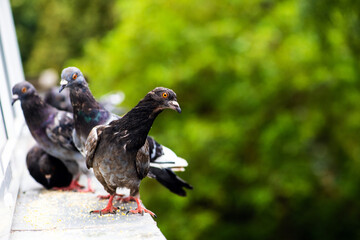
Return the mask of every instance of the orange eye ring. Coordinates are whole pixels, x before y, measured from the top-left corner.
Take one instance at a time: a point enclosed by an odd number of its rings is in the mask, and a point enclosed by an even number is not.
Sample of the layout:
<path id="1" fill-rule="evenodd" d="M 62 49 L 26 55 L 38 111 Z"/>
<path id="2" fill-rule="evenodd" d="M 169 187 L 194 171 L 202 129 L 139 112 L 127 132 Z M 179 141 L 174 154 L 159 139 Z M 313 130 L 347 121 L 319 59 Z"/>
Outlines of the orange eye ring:
<path id="1" fill-rule="evenodd" d="M 26 93 L 27 91 L 26 87 L 23 87 L 21 90 L 22 93 Z"/>
<path id="2" fill-rule="evenodd" d="M 75 80 L 77 78 L 77 74 L 75 73 L 72 75 L 72 79 Z"/>
<path id="3" fill-rule="evenodd" d="M 166 99 L 168 96 L 168 95 L 165 91 L 163 94 L 162 92 L 162 97 Z"/>

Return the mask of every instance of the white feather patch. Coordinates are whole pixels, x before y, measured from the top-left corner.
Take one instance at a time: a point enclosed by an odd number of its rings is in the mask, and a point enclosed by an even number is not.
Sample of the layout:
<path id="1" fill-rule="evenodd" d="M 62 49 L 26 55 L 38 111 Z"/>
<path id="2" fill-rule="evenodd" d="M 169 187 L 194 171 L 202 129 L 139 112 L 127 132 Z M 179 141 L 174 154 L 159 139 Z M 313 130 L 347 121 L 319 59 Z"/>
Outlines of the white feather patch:
<path id="1" fill-rule="evenodd" d="M 130 196 L 130 189 L 126 188 L 118 188 L 120 187 L 116 188 L 116 194 L 120 194 L 126 196 Z"/>

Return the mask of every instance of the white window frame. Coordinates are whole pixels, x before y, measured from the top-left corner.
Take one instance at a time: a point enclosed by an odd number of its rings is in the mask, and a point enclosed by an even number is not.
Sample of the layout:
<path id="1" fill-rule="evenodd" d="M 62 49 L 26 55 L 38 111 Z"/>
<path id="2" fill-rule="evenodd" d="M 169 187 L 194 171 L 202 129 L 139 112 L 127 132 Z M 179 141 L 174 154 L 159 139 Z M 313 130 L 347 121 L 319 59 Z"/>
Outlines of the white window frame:
<path id="1" fill-rule="evenodd" d="M 0 0 L 0 239 L 8 238 L 10 232 L 15 203 L 19 187 L 21 174 L 25 168 L 25 158 L 27 149 L 23 148 L 20 141 L 24 127 L 24 118 L 19 104 L 11 105 L 12 96 L 11 91 L 12 87 L 17 83 L 25 80 L 17 41 L 14 23 L 9 0 Z"/>

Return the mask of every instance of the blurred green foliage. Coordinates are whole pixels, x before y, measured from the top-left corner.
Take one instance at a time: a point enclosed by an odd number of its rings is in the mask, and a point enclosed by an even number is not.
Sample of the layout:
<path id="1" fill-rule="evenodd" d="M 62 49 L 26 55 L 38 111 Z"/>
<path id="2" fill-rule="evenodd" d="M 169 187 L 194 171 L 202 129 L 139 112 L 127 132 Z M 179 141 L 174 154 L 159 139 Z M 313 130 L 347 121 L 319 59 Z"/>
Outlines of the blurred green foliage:
<path id="1" fill-rule="evenodd" d="M 183 110 L 181 115 L 169 111 L 164 112 L 155 122 L 150 134 L 190 162 L 186 172 L 178 174 L 195 186 L 186 198 L 175 196 L 152 180 L 144 180 L 141 187 L 143 203 L 158 215 L 157 224 L 168 239 L 360 239 L 360 191 L 360 83 L 359 79 L 360 35 L 360 2 L 352 0 L 329 2 L 324 0 L 314 1 L 229 0 L 219 1 L 151 0 L 147 1 L 135 0 L 131 1 L 119 0 L 115 2 L 96 1 L 88 6 L 83 1 L 83 7 L 92 9 L 90 24 L 84 24 L 89 17 L 80 8 L 71 8 L 72 1 L 48 1 L 61 7 L 66 3 L 68 14 L 50 14 L 55 8 L 49 3 L 49 9 L 30 16 L 36 23 L 38 33 L 30 40 L 24 39 L 28 27 L 18 24 L 16 16 L 26 18 L 22 11 L 14 6 L 15 16 L 27 73 L 33 73 L 51 65 L 59 68 L 75 64 L 91 79 L 90 87 L 95 95 L 99 96 L 115 89 L 122 90 L 127 94 L 124 105 L 130 109 L 150 90 L 157 86 L 164 86 L 174 89 Z M 107 22 L 115 18 L 112 28 L 101 27 L 103 16 Z M 65 32 L 60 25 L 74 17 Z"/>
<path id="2" fill-rule="evenodd" d="M 113 27 L 116 20 L 116 15 L 112 10 L 115 0 L 104 1 L 100 0 L 94 0 L 90 1 L 82 0 L 73 1 L 69 0 L 11 0 L 12 9 L 15 21 L 19 44 L 24 65 L 24 69 L 27 76 L 36 76 L 40 72 L 46 68 L 53 68 L 60 71 L 63 64 L 70 58 L 82 56 L 83 52 L 83 45 L 90 39 L 99 39 L 109 30 Z"/>

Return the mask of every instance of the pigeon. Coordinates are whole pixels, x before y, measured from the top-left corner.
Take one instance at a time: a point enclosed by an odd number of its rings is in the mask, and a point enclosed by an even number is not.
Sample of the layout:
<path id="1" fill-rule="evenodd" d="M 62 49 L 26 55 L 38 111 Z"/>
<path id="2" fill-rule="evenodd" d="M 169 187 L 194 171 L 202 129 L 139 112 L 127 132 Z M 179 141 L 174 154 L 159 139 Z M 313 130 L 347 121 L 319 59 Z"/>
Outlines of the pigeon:
<path id="1" fill-rule="evenodd" d="M 110 123 L 111 121 L 120 119 L 120 117 L 111 113 L 95 100 L 81 71 L 75 67 L 68 67 L 63 70 L 61 75 L 60 90 L 61 91 L 66 88 L 70 88 L 70 97 L 73 108 L 74 119 L 75 123 L 75 129 L 73 138 L 75 144 L 81 152 L 85 155 L 85 143 L 88 136 L 93 127 Z M 150 163 L 150 168 L 149 177 L 154 178 L 172 192 L 180 196 L 186 196 L 186 192 L 183 188 L 192 189 L 193 187 L 185 181 L 178 177 L 171 170 L 182 171 L 188 165 L 186 160 L 179 157 L 170 149 L 158 143 L 151 137 L 147 137 L 149 145 Z"/>
<path id="2" fill-rule="evenodd" d="M 63 162 L 56 158 L 48 154 L 44 151 L 37 145 L 34 145 L 28 152 L 26 158 L 26 163 L 28 170 L 30 174 L 36 181 L 42 185 L 47 189 L 68 187 L 71 182 L 73 177 L 66 167 Z"/>
<path id="3" fill-rule="evenodd" d="M 78 151 L 73 142 L 72 137 L 74 126 L 74 122 L 72 113 L 59 110 L 46 103 L 41 99 L 33 85 L 26 81 L 17 84 L 12 88 L 13 96 L 12 105 L 18 100 L 20 100 L 26 123 L 32 135 L 39 146 L 47 153 L 61 160 L 65 165 L 73 177 L 73 180 L 68 188 L 63 190 L 73 190 L 82 191 L 78 181 L 81 173 L 88 175 L 88 189 L 84 191 L 93 191 L 90 182 L 90 171 L 86 168 L 84 156 Z"/>
<path id="4" fill-rule="evenodd" d="M 57 87 L 53 87 L 46 91 L 44 98 L 44 101 L 54 107 L 60 110 L 71 112 L 73 112 L 73 111 L 69 95 L 69 91 L 61 91 L 63 92 L 59 93 L 59 88 Z"/>
<path id="5" fill-rule="evenodd" d="M 154 213 L 144 207 L 141 202 L 139 194 L 140 181 L 149 174 L 150 165 L 149 144 L 147 135 L 156 117 L 165 109 L 171 109 L 181 113 L 181 109 L 178 103 L 175 92 L 170 89 L 158 87 L 151 91 L 132 109 L 121 118 L 113 121 L 108 124 L 94 127 L 91 131 L 87 139 L 85 147 L 86 153 L 86 164 L 88 168 L 93 168 L 95 176 L 111 196 L 107 205 L 104 209 L 91 211 L 97 213 L 103 214 L 112 213 L 116 213 L 117 207 L 113 206 L 112 202 L 118 188 L 126 188 L 130 190 L 130 195 L 127 200 L 135 200 L 137 204 L 137 209 L 128 211 L 134 214 L 148 212 L 151 216 L 156 217 Z"/>
<path id="6" fill-rule="evenodd" d="M 59 91 L 59 87 L 53 87 L 51 88 L 45 92 L 44 99 L 45 102 L 58 109 L 70 112 L 73 112 L 73 110 L 70 99 L 69 93 L 69 89 L 65 89 L 60 92 Z M 105 108 L 117 114 L 123 114 L 125 113 L 124 109 L 117 107 L 117 105 L 121 103 L 123 101 L 124 97 L 124 93 L 119 91 L 115 92 L 109 93 L 100 98 L 99 101 Z"/>
<path id="7" fill-rule="evenodd" d="M 98 100 L 101 105 L 106 109 L 109 111 L 118 115 L 122 115 L 127 111 L 123 108 L 117 106 L 125 99 L 125 95 L 123 92 L 119 91 L 115 91 L 111 92 L 101 96 Z"/>

